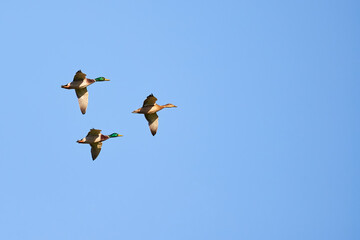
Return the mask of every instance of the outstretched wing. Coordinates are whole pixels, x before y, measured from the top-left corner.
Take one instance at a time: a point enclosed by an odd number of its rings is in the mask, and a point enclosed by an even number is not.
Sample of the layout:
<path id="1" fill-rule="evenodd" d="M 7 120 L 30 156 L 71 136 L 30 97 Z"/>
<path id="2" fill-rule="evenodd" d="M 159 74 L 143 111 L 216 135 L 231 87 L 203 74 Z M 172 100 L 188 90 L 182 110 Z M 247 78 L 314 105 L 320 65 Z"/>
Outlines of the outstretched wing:
<path id="1" fill-rule="evenodd" d="M 98 142 L 98 143 L 89 144 L 91 145 L 91 149 L 92 159 L 95 160 L 99 154 L 101 150 L 102 146 L 102 142 Z"/>
<path id="2" fill-rule="evenodd" d="M 155 113 L 151 114 L 145 114 L 145 117 L 148 122 L 149 126 L 150 129 L 153 136 L 156 134 L 158 127 L 158 115 Z"/>
<path id="3" fill-rule="evenodd" d="M 157 100 L 157 98 L 152 95 L 154 94 L 152 94 L 148 96 L 145 100 L 143 104 L 143 107 L 147 106 L 151 105 L 150 106 L 154 105 Z"/>
<path id="4" fill-rule="evenodd" d="M 92 136 L 96 137 L 99 136 L 100 132 L 101 134 L 101 130 L 97 129 L 93 129 L 95 128 L 91 129 L 87 135 L 87 137 Z"/>
<path id="5" fill-rule="evenodd" d="M 81 114 L 85 114 L 86 112 L 87 107 L 88 103 L 88 93 L 87 88 L 81 88 L 79 89 L 75 89 L 75 90 L 78 100 L 81 112 L 83 113 Z"/>
<path id="6" fill-rule="evenodd" d="M 86 78 L 86 74 L 82 73 L 80 69 L 79 71 L 77 71 L 74 77 L 73 81 L 82 81 Z"/>

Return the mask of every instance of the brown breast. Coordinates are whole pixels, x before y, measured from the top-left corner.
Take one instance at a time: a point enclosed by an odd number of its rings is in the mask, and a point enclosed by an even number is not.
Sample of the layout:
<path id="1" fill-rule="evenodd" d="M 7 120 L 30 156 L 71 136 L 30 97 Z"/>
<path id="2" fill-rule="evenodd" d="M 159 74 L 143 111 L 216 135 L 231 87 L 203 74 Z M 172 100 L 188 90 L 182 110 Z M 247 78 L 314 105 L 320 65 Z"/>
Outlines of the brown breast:
<path id="1" fill-rule="evenodd" d="M 101 134 L 101 138 L 100 141 L 104 141 L 110 138 L 106 135 Z"/>

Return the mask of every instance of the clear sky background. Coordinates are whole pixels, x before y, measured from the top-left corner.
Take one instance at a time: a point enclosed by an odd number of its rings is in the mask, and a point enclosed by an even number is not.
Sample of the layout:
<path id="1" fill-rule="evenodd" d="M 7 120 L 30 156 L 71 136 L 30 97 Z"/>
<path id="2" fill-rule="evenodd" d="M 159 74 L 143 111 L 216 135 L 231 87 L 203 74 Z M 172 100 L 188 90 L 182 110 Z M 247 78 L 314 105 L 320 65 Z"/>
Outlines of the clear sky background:
<path id="1" fill-rule="evenodd" d="M 0 234 L 0 239 L 38 239 L 216 240 L 313 239 L 360 239 L 360 174 L 359 127 L 360 4 L 356 1 L 249 1 L 65 1 L 4 1 L 0 3 L 1 55 L 0 62 L 2 89 L 1 93 Z M 59 88 L 70 81 L 79 68 L 91 78 L 103 76 L 112 80 L 89 86 L 89 104 L 86 115 L 81 114 L 74 91 Z M 179 107 L 160 111 L 158 135 L 152 137 L 144 116 L 130 113 L 142 105 L 143 101 L 152 92 L 160 104 L 173 103 Z M 87 134 L 90 128 L 101 128 L 104 134 L 117 132 L 125 136 L 104 142 L 102 151 L 96 161 L 91 161 L 90 146 L 75 143 Z"/>

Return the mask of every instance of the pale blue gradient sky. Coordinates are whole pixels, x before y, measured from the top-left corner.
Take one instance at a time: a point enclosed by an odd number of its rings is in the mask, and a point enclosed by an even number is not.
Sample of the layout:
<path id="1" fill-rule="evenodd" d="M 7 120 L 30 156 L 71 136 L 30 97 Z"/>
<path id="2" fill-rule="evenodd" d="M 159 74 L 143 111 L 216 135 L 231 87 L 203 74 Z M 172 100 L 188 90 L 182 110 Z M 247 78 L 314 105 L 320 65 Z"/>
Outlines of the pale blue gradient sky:
<path id="1" fill-rule="evenodd" d="M 359 128 L 360 4 L 355 1 L 88 1 L 3 1 L 0 6 L 2 92 L 0 174 L 0 239 L 107 239 L 150 240 L 287 239 L 360 239 L 360 174 Z M 111 82 L 97 83 L 88 88 L 90 96 L 87 114 L 82 116 L 74 92 L 59 87 L 72 80 L 74 73 L 80 69 L 92 78 L 103 76 L 110 78 Z M 156 95 L 159 104 L 172 103 L 180 107 L 159 112 L 159 129 L 155 138 L 151 135 L 144 117 L 130 113 L 140 106 L 149 93 Z M 97 160 L 92 162 L 89 147 L 75 143 L 93 127 L 102 129 L 105 135 L 116 131 L 125 137 L 107 140 Z"/>

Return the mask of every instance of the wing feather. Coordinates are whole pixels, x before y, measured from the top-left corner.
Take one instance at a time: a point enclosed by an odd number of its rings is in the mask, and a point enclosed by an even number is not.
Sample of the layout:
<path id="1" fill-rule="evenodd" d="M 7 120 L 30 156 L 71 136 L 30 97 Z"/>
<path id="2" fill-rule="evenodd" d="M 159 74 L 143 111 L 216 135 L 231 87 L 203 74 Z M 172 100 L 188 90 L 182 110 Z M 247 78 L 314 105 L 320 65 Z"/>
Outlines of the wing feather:
<path id="1" fill-rule="evenodd" d="M 91 149 L 92 159 L 95 160 L 99 154 L 101 150 L 102 146 L 102 142 L 98 142 L 98 143 L 89 144 L 91 145 Z"/>
<path id="2" fill-rule="evenodd" d="M 82 81 L 86 78 L 86 74 L 82 73 L 80 69 L 79 71 L 77 71 L 74 77 L 73 81 Z"/>
<path id="3" fill-rule="evenodd" d="M 88 93 L 87 88 L 81 88 L 79 89 L 75 89 L 75 90 L 78 100 L 81 112 L 83 113 L 81 114 L 85 114 L 86 112 L 87 107 L 88 103 Z"/>
<path id="4" fill-rule="evenodd" d="M 156 134 L 158 127 L 158 117 L 157 113 L 152 113 L 154 114 L 145 114 L 145 117 L 148 122 L 150 130 L 153 136 Z"/>
<path id="5" fill-rule="evenodd" d="M 147 106 L 151 106 L 154 105 L 157 100 L 157 98 L 152 95 L 154 94 L 152 94 L 148 96 L 145 100 L 143 104 L 143 107 Z"/>
<path id="6" fill-rule="evenodd" d="M 101 132 L 101 130 L 97 129 L 93 129 L 95 128 L 91 129 L 87 135 L 87 137 L 90 136 L 94 136 L 98 137 Z"/>

